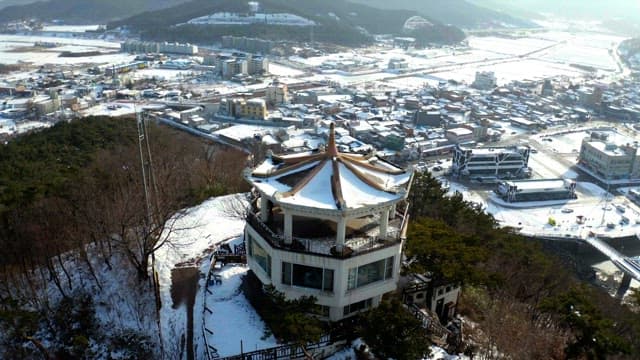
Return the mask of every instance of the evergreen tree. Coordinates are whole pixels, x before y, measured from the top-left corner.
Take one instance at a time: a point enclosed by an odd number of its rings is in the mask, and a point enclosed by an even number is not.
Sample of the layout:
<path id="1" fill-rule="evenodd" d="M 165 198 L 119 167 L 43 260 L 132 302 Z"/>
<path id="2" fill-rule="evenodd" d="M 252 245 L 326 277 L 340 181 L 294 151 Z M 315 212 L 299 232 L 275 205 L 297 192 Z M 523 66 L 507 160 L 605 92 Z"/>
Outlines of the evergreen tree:
<path id="1" fill-rule="evenodd" d="M 369 311 L 363 315 L 360 322 L 359 331 L 363 339 L 373 350 L 375 354 L 384 359 L 391 358 L 399 360 L 412 360 L 426 358 L 430 353 L 430 342 L 426 335 L 425 329 L 421 325 L 420 321 L 407 311 L 405 307 L 396 299 L 382 301 L 378 307 Z"/>

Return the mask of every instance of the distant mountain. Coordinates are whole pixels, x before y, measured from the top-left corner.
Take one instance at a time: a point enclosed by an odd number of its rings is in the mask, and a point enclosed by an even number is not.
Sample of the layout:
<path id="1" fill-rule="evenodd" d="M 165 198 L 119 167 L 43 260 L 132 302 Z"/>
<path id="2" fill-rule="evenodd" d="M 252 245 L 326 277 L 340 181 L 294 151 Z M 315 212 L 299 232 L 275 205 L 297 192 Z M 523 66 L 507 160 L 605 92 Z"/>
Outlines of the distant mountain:
<path id="1" fill-rule="evenodd" d="M 385 10 L 342 0 L 260 0 L 261 11 L 271 13 L 287 13 L 303 17 L 313 21 L 317 24 L 313 29 L 262 24 L 242 25 L 184 25 L 191 19 L 219 12 L 248 12 L 247 3 L 235 0 L 194 0 L 187 3 L 165 9 L 139 14 L 126 19 L 110 23 L 107 27 L 127 26 L 140 31 L 145 38 L 199 42 L 209 42 L 223 35 L 243 35 L 282 40 L 308 41 L 313 36 L 314 40 L 347 45 L 358 45 L 371 41 L 371 34 L 402 34 L 405 21 L 418 13 L 411 10 Z M 444 43 L 458 42 L 464 39 L 464 33 L 456 27 L 444 25 L 435 19 L 428 18 L 429 26 L 421 29 L 418 33 L 410 34 L 423 42 Z"/>
<path id="2" fill-rule="evenodd" d="M 520 0 L 516 1 L 508 0 L 488 0 L 486 5 L 484 0 L 476 0 L 477 3 L 490 8 L 502 7 L 506 12 L 525 10 L 529 12 L 544 13 L 566 18 L 579 18 L 604 21 L 615 18 L 624 18 L 640 20 L 640 2 L 627 0 L 590 1 L 582 0 Z"/>
<path id="3" fill-rule="evenodd" d="M 599 1 L 569 0 L 558 1 L 546 0 L 521 0 L 517 1 L 505 0 L 469 0 L 479 5 L 483 6 L 515 16 L 536 20 L 551 17 L 566 19 L 592 21 L 600 21 L 603 26 L 616 33 L 632 36 L 640 35 L 640 1 L 619 0 Z"/>
<path id="4" fill-rule="evenodd" d="M 0 10 L 9 6 L 20 5 L 24 5 L 30 3 L 38 1 L 36 0 L 0 0 Z"/>
<path id="5" fill-rule="evenodd" d="M 0 22 L 4 22 L 17 19 L 36 18 L 46 21 L 53 20 L 62 20 L 69 23 L 85 24 L 94 23 L 101 23 L 129 16 L 137 13 L 164 8 L 182 3 L 187 0 L 64 0 L 55 0 L 32 2 L 25 5 L 25 1 L 5 0 L 0 3 Z M 5 3 L 12 5 L 4 7 Z"/>
<path id="6" fill-rule="evenodd" d="M 415 11 L 446 24 L 451 24 L 463 28 L 478 28 L 500 26 L 500 25 L 524 27 L 535 26 L 532 22 L 518 18 L 493 10 L 473 4 L 465 0 L 395 0 L 391 1 L 387 0 L 352 0 L 356 2 L 385 9 L 403 9 Z"/>

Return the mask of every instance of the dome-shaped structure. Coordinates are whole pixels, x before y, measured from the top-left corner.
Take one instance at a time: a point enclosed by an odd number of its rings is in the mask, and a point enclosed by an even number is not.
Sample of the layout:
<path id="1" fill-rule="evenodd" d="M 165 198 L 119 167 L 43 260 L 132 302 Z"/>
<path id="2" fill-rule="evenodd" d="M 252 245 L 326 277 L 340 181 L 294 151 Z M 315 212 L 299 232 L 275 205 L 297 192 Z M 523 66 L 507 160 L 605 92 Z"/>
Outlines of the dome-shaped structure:
<path id="1" fill-rule="evenodd" d="M 416 30 L 418 30 L 433 26 L 433 23 L 420 16 L 413 16 L 408 19 L 405 22 L 403 27 L 403 31 L 407 33 L 410 33 Z"/>

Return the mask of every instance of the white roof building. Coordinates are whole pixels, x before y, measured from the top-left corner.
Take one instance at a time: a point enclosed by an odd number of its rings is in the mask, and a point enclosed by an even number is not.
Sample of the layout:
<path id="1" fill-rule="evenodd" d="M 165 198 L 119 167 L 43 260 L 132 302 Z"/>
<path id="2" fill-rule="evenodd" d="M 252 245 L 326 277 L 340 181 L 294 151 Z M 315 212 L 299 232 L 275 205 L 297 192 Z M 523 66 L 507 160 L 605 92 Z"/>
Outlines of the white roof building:
<path id="1" fill-rule="evenodd" d="M 256 195 L 245 231 L 245 238 L 248 251 L 248 264 L 263 284 L 273 286 L 291 299 L 304 295 L 316 297 L 325 317 L 334 321 L 353 315 L 358 311 L 377 305 L 383 294 L 395 290 L 399 276 L 401 251 L 406 223 L 404 213 L 396 211 L 396 205 L 406 198 L 412 178 L 412 173 L 373 155 L 364 155 L 338 152 L 335 138 L 335 130 L 332 123 L 327 146 L 311 152 L 285 155 L 272 155 L 254 169 L 248 169 L 245 176 L 254 188 Z"/>

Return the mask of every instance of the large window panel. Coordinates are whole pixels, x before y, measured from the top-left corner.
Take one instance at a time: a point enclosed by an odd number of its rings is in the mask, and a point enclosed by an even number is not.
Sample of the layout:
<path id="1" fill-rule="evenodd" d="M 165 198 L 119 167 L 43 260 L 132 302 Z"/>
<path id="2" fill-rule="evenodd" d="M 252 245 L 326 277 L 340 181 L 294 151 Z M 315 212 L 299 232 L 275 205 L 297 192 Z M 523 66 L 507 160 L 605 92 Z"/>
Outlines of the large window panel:
<path id="1" fill-rule="evenodd" d="M 283 262 L 282 265 L 282 283 L 286 285 L 290 285 L 321 290 L 330 292 L 333 291 L 334 273 L 333 269 L 327 269 Z"/>
<path id="2" fill-rule="evenodd" d="M 362 266 L 358 268 L 358 272 L 357 281 L 358 287 L 367 285 L 371 283 L 379 281 L 384 279 L 385 259 L 378 261 Z"/>
<path id="3" fill-rule="evenodd" d="M 367 285 L 379 281 L 391 279 L 393 275 L 394 256 L 357 267 L 349 269 L 348 278 L 348 290 L 353 289 Z"/>
<path id="4" fill-rule="evenodd" d="M 322 289 L 322 283 L 323 269 L 321 268 L 312 267 L 301 265 L 293 264 L 293 268 L 292 277 L 293 285 L 317 289 Z"/>
<path id="5" fill-rule="evenodd" d="M 271 258 L 269 254 L 249 235 L 248 241 L 249 239 L 249 254 L 260 267 L 266 272 L 269 277 L 271 277 Z"/>

